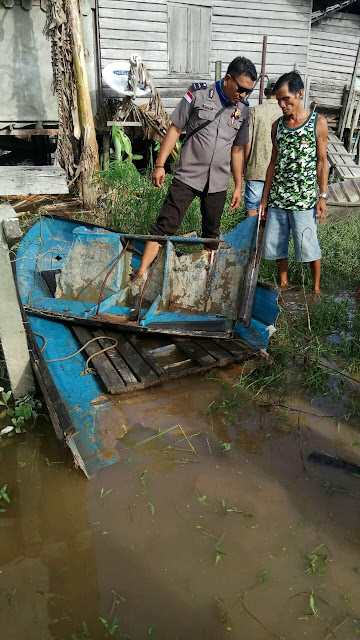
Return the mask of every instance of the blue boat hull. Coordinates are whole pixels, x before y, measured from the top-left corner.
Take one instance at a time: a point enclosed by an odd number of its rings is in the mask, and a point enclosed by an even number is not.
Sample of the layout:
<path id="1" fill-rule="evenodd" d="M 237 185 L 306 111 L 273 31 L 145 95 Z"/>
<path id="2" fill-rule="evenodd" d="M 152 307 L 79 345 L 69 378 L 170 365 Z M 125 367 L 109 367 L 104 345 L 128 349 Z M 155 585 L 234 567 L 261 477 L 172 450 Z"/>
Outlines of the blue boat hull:
<path id="1" fill-rule="evenodd" d="M 17 252 L 16 267 L 17 286 L 27 319 L 27 328 L 32 347 L 33 362 L 49 408 L 57 434 L 71 449 L 75 462 L 90 478 L 100 469 L 118 461 L 120 457 L 119 440 L 127 432 L 117 398 L 106 394 L 97 375 L 84 375 L 84 353 L 77 353 L 79 345 L 71 329 L 73 319 L 80 323 L 97 324 L 107 320 L 84 315 L 89 307 L 89 302 L 52 297 L 41 273 L 58 270 L 58 266 L 66 257 L 73 242 L 73 231 L 80 226 L 77 222 L 52 219 L 44 219 L 34 225 L 24 237 Z M 257 350 L 266 348 L 279 311 L 276 291 L 257 285 L 254 298 L 253 309 L 250 326 L 246 328 L 242 322 L 234 322 L 231 331 Z M 138 327 L 138 331 L 149 331 L 172 332 L 171 322 L 179 322 L 179 314 L 167 324 L 162 322 L 165 311 L 155 310 L 148 307 L 142 318 L 146 321 Z M 247 240 L 237 235 L 229 241 L 244 258 L 254 244 L 256 225 L 252 223 L 247 225 L 248 236 Z M 199 314 L 190 314 L 189 324 L 204 320 Z M 204 327 L 200 335 L 213 335 L 206 327 L 209 315 L 205 314 Z M 199 335 L 194 325 L 187 329 L 189 335 Z M 118 325 L 117 330 L 125 328 L 135 331 L 134 325 Z M 217 336 L 226 337 L 227 331 L 215 332 Z M 138 263 L 139 254 L 134 253 L 131 259 Z M 94 227 L 87 225 L 87 229 L 91 231 Z M 184 326 L 177 333 L 184 333 Z"/>
<path id="2" fill-rule="evenodd" d="M 251 267 L 257 239 L 257 217 L 252 217 L 240 224 L 228 234 L 223 236 L 214 263 L 209 265 L 209 253 L 204 251 L 179 256 L 170 238 L 166 245 L 161 260 L 155 269 L 149 268 L 147 281 L 134 284 L 130 280 L 131 273 L 139 267 L 144 242 L 140 236 L 130 236 L 73 221 L 53 218 L 43 218 L 34 225 L 23 238 L 17 253 L 17 278 L 19 293 L 26 312 L 54 319 L 94 324 L 112 324 L 124 330 L 144 332 L 151 331 L 195 336 L 228 337 L 237 334 L 242 336 L 250 328 L 252 337 L 262 349 L 267 347 L 266 328 L 274 322 L 274 313 L 266 314 L 266 308 L 277 309 L 277 292 L 254 286 L 248 320 L 241 318 L 241 306 L 244 298 L 249 294 L 246 277 Z M 189 246 L 200 241 L 196 238 L 173 238 Z M 134 245 L 132 252 L 125 252 L 123 245 L 131 241 Z M 53 278 L 55 291 L 49 291 L 49 279 Z"/>

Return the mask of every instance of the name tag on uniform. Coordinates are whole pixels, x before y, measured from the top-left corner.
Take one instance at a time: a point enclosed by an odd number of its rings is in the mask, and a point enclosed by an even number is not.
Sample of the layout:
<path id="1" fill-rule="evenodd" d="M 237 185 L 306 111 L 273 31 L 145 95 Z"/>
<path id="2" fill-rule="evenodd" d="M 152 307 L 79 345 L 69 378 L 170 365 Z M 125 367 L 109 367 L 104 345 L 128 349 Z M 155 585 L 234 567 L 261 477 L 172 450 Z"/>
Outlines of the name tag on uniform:
<path id="1" fill-rule="evenodd" d="M 205 104 L 202 104 L 202 108 L 209 110 L 213 110 L 214 108 L 214 106 Z"/>

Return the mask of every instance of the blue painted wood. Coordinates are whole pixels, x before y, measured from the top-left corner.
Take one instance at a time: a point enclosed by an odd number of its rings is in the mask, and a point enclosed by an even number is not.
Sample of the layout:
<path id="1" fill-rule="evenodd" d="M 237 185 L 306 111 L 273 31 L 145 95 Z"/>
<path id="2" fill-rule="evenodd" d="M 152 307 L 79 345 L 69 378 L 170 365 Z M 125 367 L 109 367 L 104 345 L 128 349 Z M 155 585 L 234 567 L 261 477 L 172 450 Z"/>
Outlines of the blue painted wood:
<path id="1" fill-rule="evenodd" d="M 90 478 L 98 470 L 119 461 L 119 439 L 123 418 L 119 405 L 104 394 L 98 378 L 84 372 L 86 359 L 81 353 L 69 358 L 80 348 L 72 332 L 70 323 L 56 321 L 40 314 L 51 307 L 53 313 L 75 315 L 79 318 L 91 318 L 91 303 L 49 298 L 44 284 L 37 271 L 61 268 L 61 262 L 67 254 L 73 241 L 73 230 L 80 226 L 77 222 L 54 219 L 43 219 L 32 227 L 24 237 L 17 252 L 16 268 L 18 289 L 22 303 L 28 310 L 29 324 L 40 348 L 44 348 L 43 353 L 50 374 L 57 388 L 75 434 L 66 438 L 76 460 Z M 248 330 L 238 323 L 235 332 L 250 345 L 262 350 L 267 347 L 270 330 L 275 324 L 279 309 L 277 302 L 277 292 L 257 286 L 252 319 Z M 192 323 L 218 320 L 219 316 L 207 314 L 182 314 L 161 310 L 159 306 L 160 296 L 148 310 L 143 310 L 141 324 L 144 330 L 156 322 L 163 322 L 165 332 L 167 322 L 182 319 Z M 238 228 L 222 238 L 240 250 L 242 260 L 248 245 L 254 241 L 254 219 L 245 222 L 247 241 Z M 107 311 L 125 313 L 129 308 L 115 306 L 110 298 L 104 305 Z M 227 336 L 232 324 L 228 321 L 222 336 Z"/>
<path id="2" fill-rule="evenodd" d="M 49 296 L 46 285 L 39 272 L 60 268 L 74 242 L 88 243 L 97 238 L 104 243 L 109 243 L 115 256 L 120 246 L 119 238 L 135 238 L 135 244 L 140 251 L 144 245 L 143 236 L 136 236 L 129 234 L 119 234 L 74 221 L 52 218 L 43 218 L 30 229 L 21 242 L 17 256 L 17 276 L 19 292 L 23 305 L 33 313 L 38 313 L 51 318 L 85 320 L 90 321 L 94 315 L 98 321 L 97 304 L 76 299 L 56 298 Z M 152 330 L 169 332 L 173 323 L 175 333 L 186 335 L 221 335 L 228 336 L 235 328 L 234 323 L 231 319 L 229 296 L 224 300 L 224 314 L 187 311 L 176 311 L 166 310 L 166 304 L 173 292 L 168 285 L 171 279 L 171 266 L 174 253 L 173 245 L 169 242 L 167 248 L 162 293 L 150 306 L 143 305 L 140 316 L 140 324 L 131 326 L 132 330 Z M 220 239 L 236 253 L 239 265 L 245 265 L 250 251 L 256 241 L 257 217 L 247 219 Z M 257 331 L 259 344 L 265 344 L 267 334 L 261 324 L 273 324 L 278 309 L 276 299 L 277 293 L 271 292 L 255 296 L 254 317 L 260 324 L 254 321 L 250 327 L 252 337 Z M 125 301 L 118 303 L 121 294 L 121 290 L 110 294 L 100 304 L 100 314 L 106 314 L 106 321 L 116 320 L 116 316 L 129 317 L 132 311 Z M 192 244 L 202 242 L 199 238 L 187 238 L 171 237 L 171 240 Z M 216 269 L 213 270 L 211 288 L 218 282 Z M 131 259 L 138 266 L 140 255 L 134 252 Z M 237 327 L 236 332 L 246 335 L 246 330 Z M 196 289 L 195 279 L 191 285 Z"/>

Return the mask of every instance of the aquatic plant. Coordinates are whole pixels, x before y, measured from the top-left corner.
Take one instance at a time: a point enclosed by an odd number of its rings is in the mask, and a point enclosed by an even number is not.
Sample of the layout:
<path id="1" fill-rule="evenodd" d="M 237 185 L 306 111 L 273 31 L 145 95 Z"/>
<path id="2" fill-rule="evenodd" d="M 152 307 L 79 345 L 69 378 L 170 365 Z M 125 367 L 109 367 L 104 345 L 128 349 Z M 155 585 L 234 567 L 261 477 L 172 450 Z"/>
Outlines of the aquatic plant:
<path id="1" fill-rule="evenodd" d="M 11 424 L 4 427 L 0 430 L 0 435 L 13 435 L 13 432 L 20 433 L 24 432 L 28 426 L 33 426 L 38 416 L 38 409 L 42 408 L 42 403 L 37 399 L 32 396 L 28 395 L 18 399 L 14 399 L 11 391 L 6 391 L 0 386 L 0 395 L 1 393 L 0 406 L 5 407 L 0 413 L 0 419 L 3 419 L 8 416 L 11 418 Z"/>

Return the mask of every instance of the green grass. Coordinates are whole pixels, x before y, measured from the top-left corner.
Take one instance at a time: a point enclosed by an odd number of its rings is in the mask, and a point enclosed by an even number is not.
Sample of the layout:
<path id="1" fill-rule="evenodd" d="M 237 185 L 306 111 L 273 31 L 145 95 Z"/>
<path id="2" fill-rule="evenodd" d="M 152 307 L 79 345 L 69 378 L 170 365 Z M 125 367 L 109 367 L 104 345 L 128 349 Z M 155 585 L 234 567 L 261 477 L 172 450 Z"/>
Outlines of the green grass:
<path id="1" fill-rule="evenodd" d="M 319 226 L 319 237 L 323 255 L 321 283 L 326 295 L 307 309 L 304 303 L 295 314 L 282 310 L 277 323 L 277 331 L 270 341 L 269 352 L 272 357 L 272 365 L 265 363 L 240 382 L 239 390 L 258 394 L 274 388 L 280 394 L 284 392 L 293 374 L 294 363 L 302 369 L 302 382 L 313 395 L 324 395 L 329 387 L 329 374 L 319 365 L 323 356 L 344 359 L 343 369 L 353 374 L 360 372 L 360 320 L 354 300 L 335 298 L 333 293 L 348 290 L 353 291 L 360 279 L 360 216 L 353 215 L 346 223 L 327 223 Z M 118 230 L 135 233 L 146 233 L 160 212 L 172 178 L 168 174 L 163 189 L 156 189 L 151 182 L 151 166 L 145 173 L 139 173 L 132 163 L 113 161 L 108 170 L 99 173 L 99 179 L 107 193 L 102 202 L 102 208 L 106 215 L 109 225 Z M 245 218 L 243 205 L 235 212 L 229 210 L 234 185 L 231 179 L 221 222 L 221 233 L 227 233 Z M 292 241 L 289 252 L 289 274 L 291 282 L 299 284 L 309 291 L 311 287 L 311 276 L 309 267 L 295 262 Z M 178 235 L 194 232 L 201 237 L 201 218 L 199 197 L 194 199 L 179 230 Z M 275 262 L 263 260 L 260 269 L 259 280 L 273 284 L 277 282 L 277 271 Z"/>
<path id="2" fill-rule="evenodd" d="M 143 234 L 147 233 L 150 226 L 158 217 L 173 177 L 167 174 L 164 187 L 157 189 L 151 184 L 151 166 L 145 173 L 139 173 L 132 163 L 113 161 L 107 170 L 99 173 L 98 178 L 106 193 L 101 202 L 101 208 L 107 216 L 108 224 L 117 230 L 125 232 Z M 199 198 L 195 198 L 188 210 L 183 222 L 176 235 L 181 235 L 195 231 L 201 237 L 201 223 L 200 202 Z M 221 223 L 221 233 L 227 233 L 246 217 L 242 206 L 235 212 L 230 211 L 230 207 L 233 185 L 229 187 Z"/>

